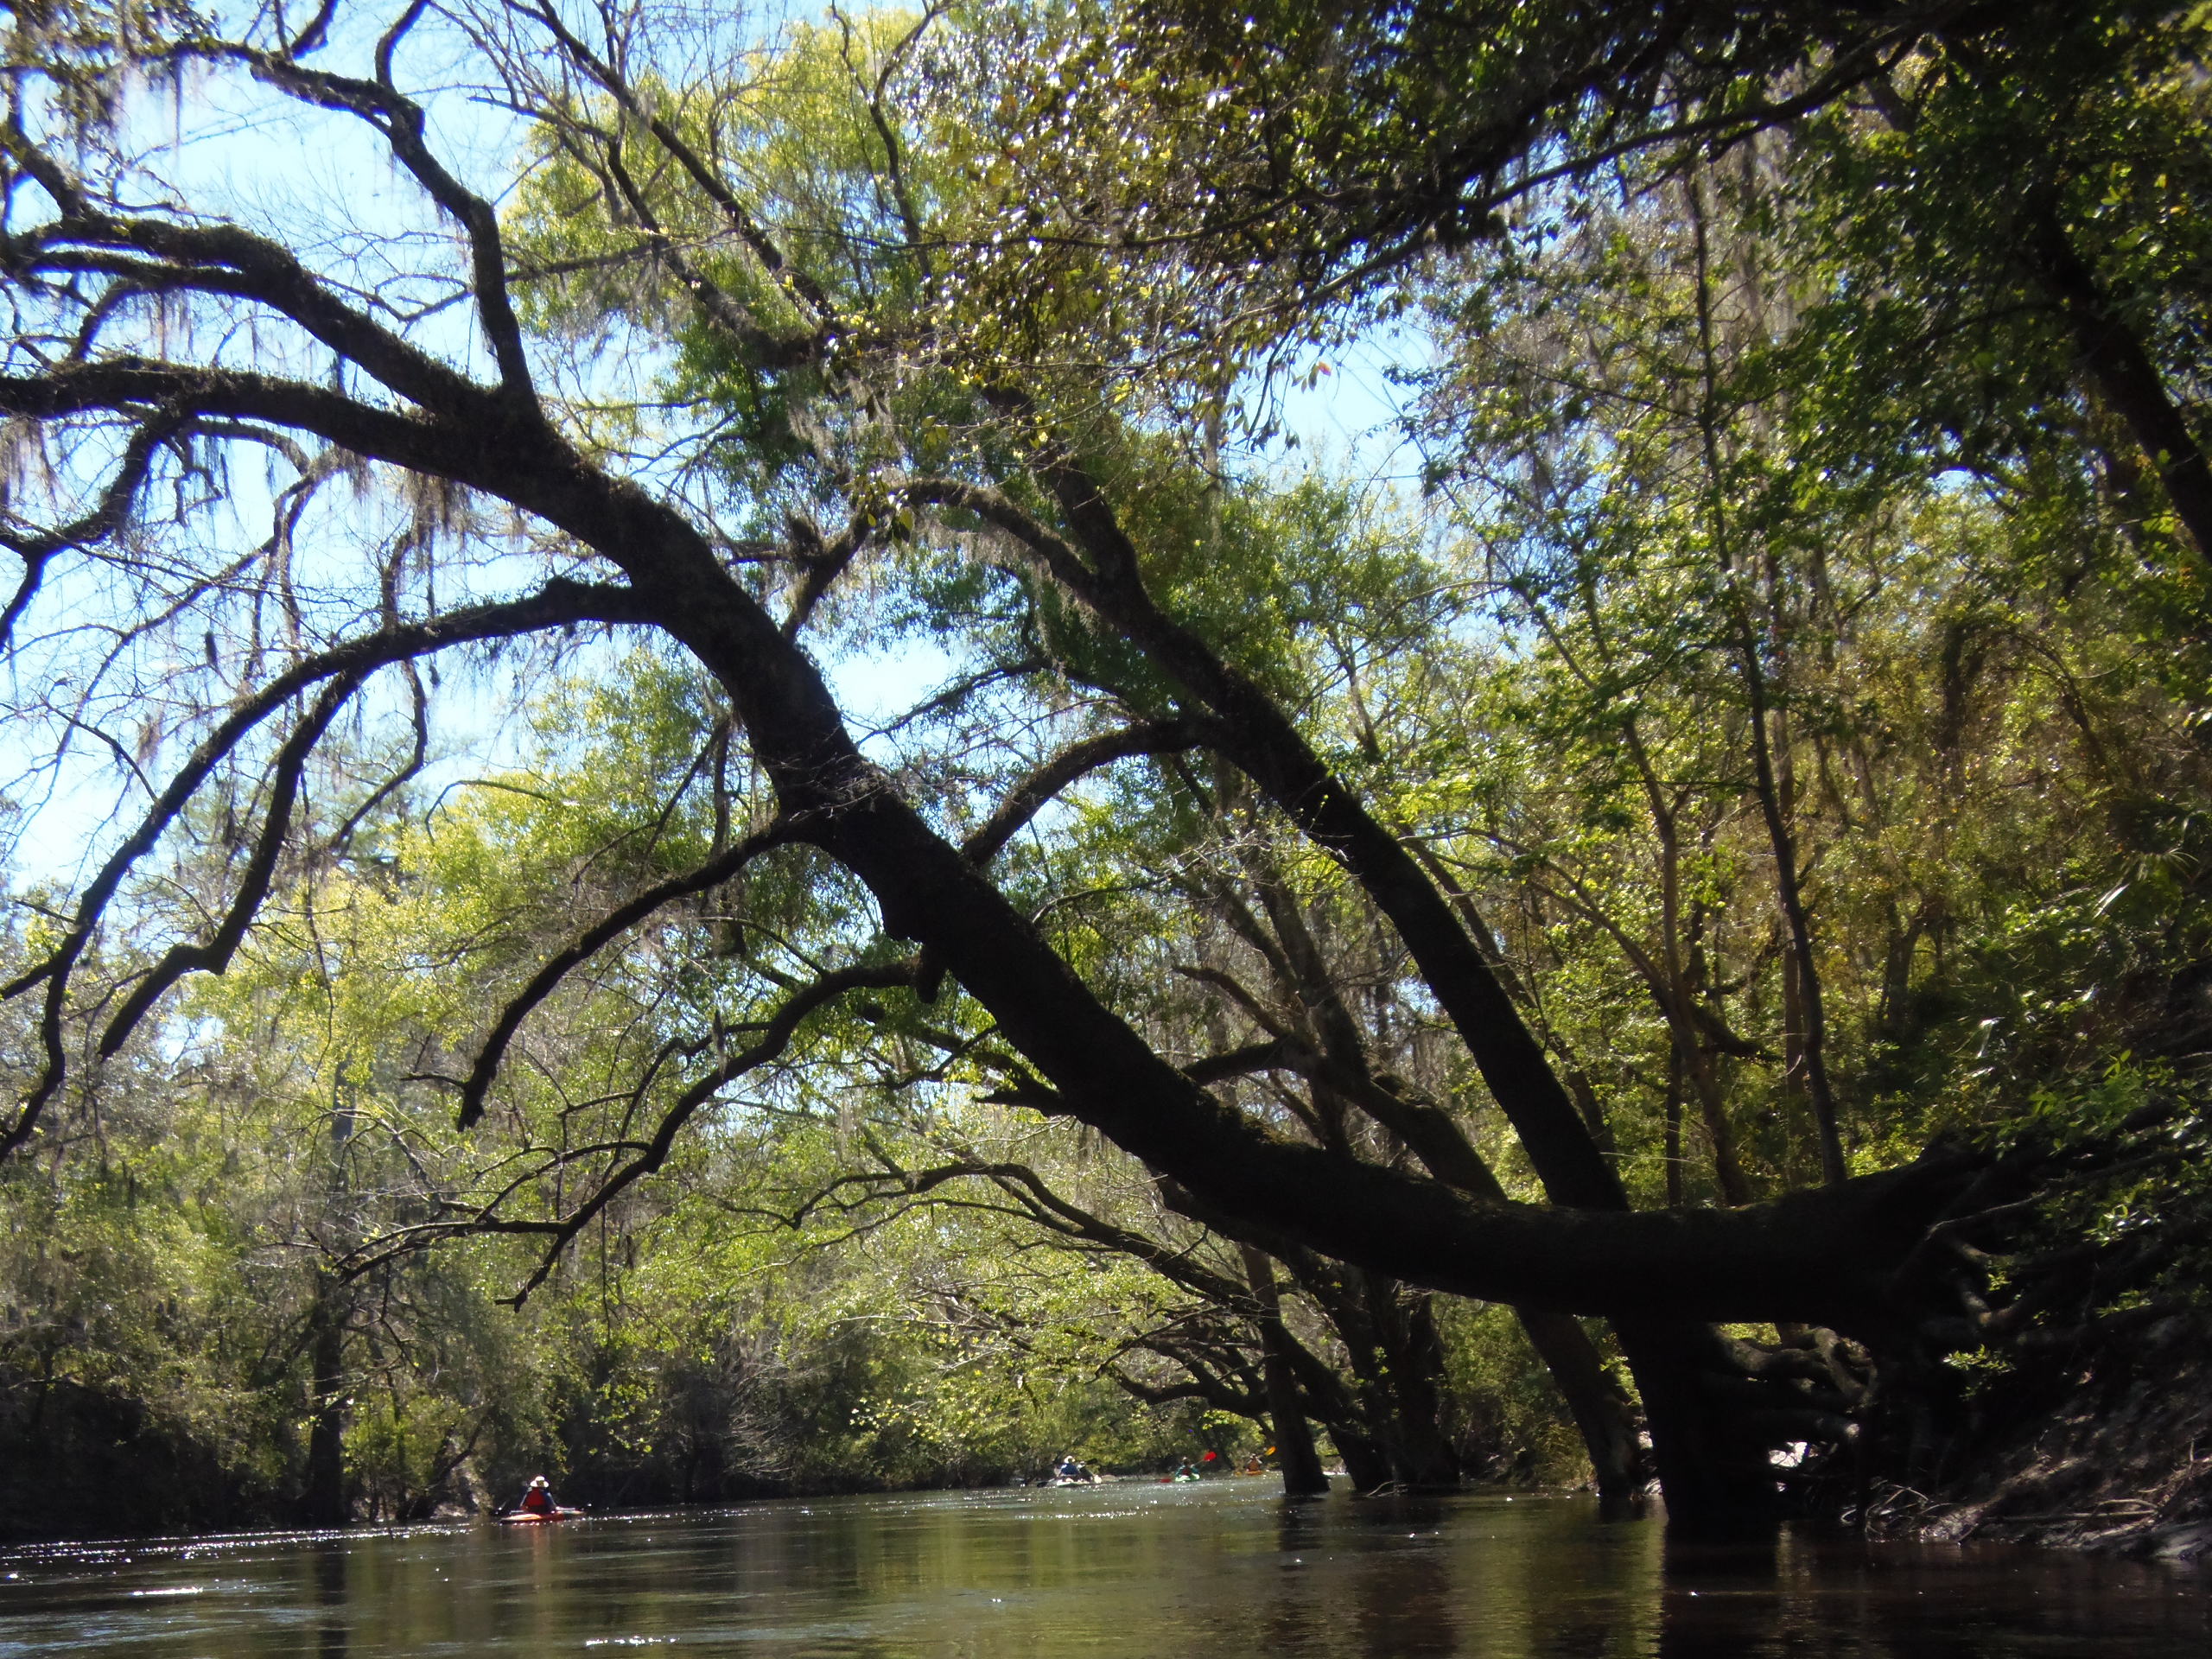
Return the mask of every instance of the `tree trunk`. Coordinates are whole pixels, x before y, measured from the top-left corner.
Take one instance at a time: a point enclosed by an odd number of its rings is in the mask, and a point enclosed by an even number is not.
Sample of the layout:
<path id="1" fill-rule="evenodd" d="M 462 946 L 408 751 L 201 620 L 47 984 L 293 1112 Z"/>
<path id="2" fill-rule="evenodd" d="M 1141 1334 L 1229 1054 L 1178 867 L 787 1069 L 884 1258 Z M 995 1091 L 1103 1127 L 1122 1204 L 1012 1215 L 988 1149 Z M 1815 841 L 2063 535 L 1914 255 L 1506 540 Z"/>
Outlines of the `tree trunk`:
<path id="1" fill-rule="evenodd" d="M 345 1425 L 344 1317 L 340 1288 L 328 1274 L 318 1269 L 315 1280 L 315 1300 L 310 1314 L 310 1427 L 304 1480 L 299 1510 L 300 1523 L 311 1528 L 342 1528 L 350 1517 L 345 1481 L 343 1437 Z"/>
<path id="2" fill-rule="evenodd" d="M 1653 1451 L 1670 1529 L 1719 1537 L 1750 1537 L 1770 1532 L 1780 1521 L 1780 1489 L 1763 1438 L 1754 1432 L 1740 1407 L 1713 1387 L 1735 1370 L 1713 1327 L 1683 1321 L 1617 1317 L 1613 1323 L 1636 1376 L 1648 1421 L 1653 1425 Z"/>
<path id="3" fill-rule="evenodd" d="M 1664 1108 L 1662 1150 L 1665 1164 L 1668 1208 L 1680 1210 L 1685 1203 L 1683 1159 L 1683 1085 L 1684 1070 L 1679 1039 L 1670 1037 Z"/>
<path id="4" fill-rule="evenodd" d="M 1325 1427 L 1354 1491 L 1370 1491 L 1387 1484 L 1390 1478 L 1388 1462 L 1379 1444 L 1368 1431 L 1366 1414 L 1358 1408 L 1352 1391 L 1334 1369 L 1293 1338 L 1287 1340 L 1286 1355 L 1298 1386 L 1305 1415 Z"/>
<path id="5" fill-rule="evenodd" d="M 2102 399 L 2125 421 L 2165 489 L 2167 497 L 2202 559 L 2212 560 L 2212 467 L 2169 391 L 2155 362 L 2106 295 L 2088 264 L 2081 257 L 2055 213 L 2046 213 L 2038 226 L 2031 256 L 2042 282 L 2067 321 L 2083 371 Z"/>
<path id="6" fill-rule="evenodd" d="M 1836 1106 L 1825 1061 L 1825 1014 L 1811 924 L 1799 876 L 1796 841 L 1776 772 L 1775 746 L 1770 742 L 1768 687 L 1746 620 L 1741 659 L 1749 705 L 1756 789 L 1775 862 L 1777 891 L 1786 929 L 1786 949 L 1792 967 L 1797 1025 L 1794 1033 L 1797 1074 L 1813 1113 L 1823 1180 L 1836 1185 L 1849 1178 Z"/>
<path id="7" fill-rule="evenodd" d="M 1348 1426 L 1330 1425 L 1331 1436 L 1344 1465 L 1346 1478 L 1354 1492 L 1372 1493 L 1389 1487 L 1393 1478 L 1387 1457 L 1378 1441 Z"/>
<path id="8" fill-rule="evenodd" d="M 1681 1077 L 1688 1083 L 1710 1149 L 1715 1181 L 1722 1203 L 1739 1208 L 1754 1201 L 1751 1183 L 1744 1170 L 1719 1072 L 1717 1055 L 1696 1046 L 1697 1039 L 1687 1027 L 1677 1024 L 1673 1034 L 1674 1052 L 1680 1059 Z"/>
<path id="9" fill-rule="evenodd" d="M 1263 1362 L 1262 1373 L 1285 1496 L 1299 1497 L 1325 1493 L 1329 1487 L 1301 1402 L 1288 1350 L 1288 1338 L 1281 1320 L 1279 1289 L 1271 1260 L 1253 1246 L 1240 1247 L 1248 1281 L 1262 1309 L 1260 1323 Z"/>
<path id="10" fill-rule="evenodd" d="M 1415 1491 L 1452 1491 L 1459 1486 L 1462 1472 L 1459 1459 L 1445 1430 L 1443 1389 L 1444 1354 L 1427 1292 L 1414 1292 L 1410 1307 L 1406 1303 L 1404 1287 L 1377 1274 L 1359 1274 L 1381 1363 L 1374 1393 L 1380 1414 L 1377 1424 L 1390 1460 L 1393 1478 L 1401 1486 Z"/>
<path id="11" fill-rule="evenodd" d="M 1505 1195 L 1494 1173 L 1449 1113 L 1376 1084 L 1363 1042 L 1295 902 L 1268 868 L 1255 870 L 1258 889 L 1325 1048 L 1339 1065 L 1355 1069 L 1365 1085 L 1359 1098 L 1368 1113 L 1400 1137 L 1432 1174 L 1473 1196 L 1502 1201 Z M 1572 1316 L 1518 1307 L 1515 1311 L 1581 1433 L 1605 1514 L 1626 1515 L 1649 1478 L 1647 1460 L 1637 1441 L 1633 1406 L 1606 1373 L 1595 1345 Z M 1456 1486 L 1463 1471 L 1440 1431 L 1441 1402 L 1430 1379 L 1408 1354 L 1393 1357 L 1389 1374 L 1399 1380 L 1397 1416 L 1408 1433 L 1387 1440 L 1398 1448 L 1392 1462 L 1397 1478 L 1414 1486 Z M 1459 889 L 1441 866 L 1416 846 L 1414 854 L 1457 912 L 1472 942 L 1516 1005 L 1531 1000 L 1471 897 Z M 1567 1080 L 1593 1137 L 1608 1153 L 1613 1150 L 1593 1089 L 1586 1077 L 1570 1069 Z M 1395 1325 L 1395 1288 L 1389 1319 L 1380 1308 L 1372 1309 L 1376 1328 Z M 1426 1399 L 1407 1395 L 1417 1376 Z M 1430 1339 L 1435 1335 L 1425 1303 L 1421 1311 Z M 1416 1419 L 1429 1425 L 1426 1436 L 1413 1428 Z M 1440 1353 L 1433 1373 L 1441 1375 Z"/>
<path id="12" fill-rule="evenodd" d="M 321 1528 L 343 1527 L 350 1518 L 343 1456 L 346 1382 L 344 1363 L 347 1291 L 343 1281 L 319 1266 L 315 1271 L 309 1345 L 311 1423 L 301 1505 L 302 1524 Z M 354 1112 L 341 1096 L 334 1101 L 329 1128 L 329 1163 L 325 1178 L 325 1194 L 334 1215 L 347 1188 L 346 1154 L 354 1126 Z"/>
<path id="13" fill-rule="evenodd" d="M 1632 1512 L 1651 1476 L 1650 1464 L 1637 1438 L 1633 1403 L 1605 1369 L 1594 1344 L 1573 1316 L 1529 1309 L 1517 1310 L 1525 1333 L 1561 1389 L 1589 1456 L 1602 1517 L 1617 1520 Z"/>

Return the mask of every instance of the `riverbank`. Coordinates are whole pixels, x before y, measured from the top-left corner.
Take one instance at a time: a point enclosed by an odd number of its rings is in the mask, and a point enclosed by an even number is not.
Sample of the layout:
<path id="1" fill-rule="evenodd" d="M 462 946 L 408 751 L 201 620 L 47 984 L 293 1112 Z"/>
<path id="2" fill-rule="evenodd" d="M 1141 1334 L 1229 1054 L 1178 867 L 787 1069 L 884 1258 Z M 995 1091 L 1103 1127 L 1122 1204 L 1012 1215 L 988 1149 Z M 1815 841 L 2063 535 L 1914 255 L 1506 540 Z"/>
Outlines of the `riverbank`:
<path id="1" fill-rule="evenodd" d="M 1960 1461 L 1968 1472 L 1930 1495 L 1895 1482 L 1878 1484 L 1866 1518 L 1870 1533 L 1942 1542 L 1997 1542 L 2113 1554 L 2177 1563 L 2212 1562 L 2212 1328 L 2202 1320 L 2176 1317 L 2153 1324 L 2130 1342 L 2085 1352 L 2063 1398 L 2017 1416 L 1994 1408 Z"/>

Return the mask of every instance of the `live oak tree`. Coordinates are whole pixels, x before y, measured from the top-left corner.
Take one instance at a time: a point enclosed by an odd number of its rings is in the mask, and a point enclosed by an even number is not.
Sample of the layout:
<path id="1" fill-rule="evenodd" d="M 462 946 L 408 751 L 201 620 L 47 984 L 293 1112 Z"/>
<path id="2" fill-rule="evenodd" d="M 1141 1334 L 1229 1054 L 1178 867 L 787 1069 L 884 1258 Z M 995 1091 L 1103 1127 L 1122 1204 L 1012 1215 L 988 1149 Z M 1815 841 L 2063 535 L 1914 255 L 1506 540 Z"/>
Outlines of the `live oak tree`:
<path id="1" fill-rule="evenodd" d="M 723 807 L 696 861 L 613 881 L 563 938 L 543 942 L 444 1078 L 464 1129 L 497 1122 L 510 1053 L 563 987 L 673 906 L 727 903 L 723 981 L 668 964 L 676 1033 L 638 1050 L 614 1134 L 535 1149 L 504 1196 L 439 1200 L 393 1243 L 505 1231 L 559 1250 L 679 1152 L 689 1124 L 781 1063 L 812 1022 L 871 997 L 911 1020 L 958 1000 L 1013 1103 L 1096 1129 L 1238 1236 L 1277 1241 L 1414 1286 L 1614 1321 L 1637 1379 L 1673 1512 L 1717 1522 L 1769 1507 L 1770 1424 L 1701 1376 L 1727 1357 L 1707 1320 L 1808 1321 L 1889 1342 L 1915 1323 L 1929 1226 L 2012 1197 L 2032 1160 L 1955 1152 L 1732 1209 L 1637 1210 L 1524 1010 L 1469 899 L 1376 812 L 1256 629 L 1239 634 L 1208 565 L 1230 547 L 1221 445 L 1236 378 L 1309 325 L 1316 305 L 1434 242 L 1464 244 L 1540 174 L 1679 138 L 1745 132 L 1818 107 L 1924 44 L 1994 27 L 1975 7 L 1871 9 L 1839 31 L 1797 10 L 1570 8 L 1531 39 L 1457 35 L 1445 106 L 1481 118 L 1428 158 L 1396 41 L 1321 115 L 1326 143 L 1276 156 L 1278 86 L 1218 75 L 1121 85 L 1077 19 L 997 13 L 824 21 L 780 53 L 727 25 L 523 3 L 432 8 L 379 12 L 67 8 L 17 12 L 10 37 L 4 277 L 16 325 L 0 391 L 16 462 L 6 536 L 24 571 L 4 614 L 22 717 L 68 785 L 85 743 L 101 745 L 139 793 L 42 913 L 10 995 L 37 1005 L 4 1149 L 34 1156 L 189 975 L 225 969 L 319 817 L 302 803 L 320 754 L 355 721 L 428 729 L 440 661 L 605 630 L 679 654 L 714 685 L 722 718 L 696 764 Z M 1003 868 L 1010 842 L 1101 768 L 1192 753 L 1236 775 L 1274 826 L 1326 861 L 1384 919 L 1549 1201 L 1516 1203 L 1455 1160 L 1449 1116 L 1375 1083 L 1357 1107 L 1424 1166 L 1335 1144 L 1205 1081 L 1222 1054 L 1170 1054 Z M 841 607 L 919 550 L 952 573 L 943 613 L 1029 631 L 1035 661 L 991 664 L 1035 741 L 992 768 L 880 764 L 856 738 L 807 641 L 835 646 Z M 232 99 L 256 121 L 373 151 L 391 190 L 319 226 L 308 205 L 238 201 L 161 120 L 149 83 L 174 87 L 179 124 Z M 191 839 L 236 851 L 208 891 L 161 892 L 162 849 Z M 775 936 L 779 891 L 836 923 L 795 961 Z M 1276 32 L 1295 60 L 1365 16 L 1298 12 Z M 436 86 L 458 83 L 503 115 L 468 127 Z M 1317 239 L 1278 262 L 1270 227 L 1310 223 Z M 1197 118 L 1211 99 L 1238 113 L 1217 144 Z M 399 776 L 420 770 L 428 738 L 400 747 Z"/>

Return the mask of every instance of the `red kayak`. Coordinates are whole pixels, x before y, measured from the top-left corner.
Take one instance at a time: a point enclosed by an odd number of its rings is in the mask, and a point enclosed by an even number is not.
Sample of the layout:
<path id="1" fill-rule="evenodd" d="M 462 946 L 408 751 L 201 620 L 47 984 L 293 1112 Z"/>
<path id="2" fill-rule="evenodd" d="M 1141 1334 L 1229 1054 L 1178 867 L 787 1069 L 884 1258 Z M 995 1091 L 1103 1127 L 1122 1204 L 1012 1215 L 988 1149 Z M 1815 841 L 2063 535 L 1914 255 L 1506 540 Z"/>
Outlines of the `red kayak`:
<path id="1" fill-rule="evenodd" d="M 582 1519 L 585 1511 L 580 1509 L 559 1508 L 547 1512 L 536 1512 L 520 1510 L 497 1516 L 497 1521 L 505 1524 L 540 1524 Z"/>

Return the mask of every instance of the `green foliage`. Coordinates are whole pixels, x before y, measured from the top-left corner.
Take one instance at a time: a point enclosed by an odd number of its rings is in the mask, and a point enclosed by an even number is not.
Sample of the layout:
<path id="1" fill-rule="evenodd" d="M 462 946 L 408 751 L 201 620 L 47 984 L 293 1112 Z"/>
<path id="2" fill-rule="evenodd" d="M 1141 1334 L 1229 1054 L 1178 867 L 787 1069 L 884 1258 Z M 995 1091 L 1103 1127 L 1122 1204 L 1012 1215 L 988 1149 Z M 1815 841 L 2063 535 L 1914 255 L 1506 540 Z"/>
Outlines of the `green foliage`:
<path id="1" fill-rule="evenodd" d="M 1486 1304 L 1446 1303 L 1442 1322 L 1448 1358 L 1446 1373 L 1455 1400 L 1466 1419 L 1459 1431 L 1473 1452 L 1475 1469 L 1485 1479 L 1535 1486 L 1570 1486 L 1587 1478 L 1587 1457 L 1572 1421 L 1566 1417 L 1548 1374 L 1509 1310 Z"/>

